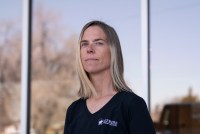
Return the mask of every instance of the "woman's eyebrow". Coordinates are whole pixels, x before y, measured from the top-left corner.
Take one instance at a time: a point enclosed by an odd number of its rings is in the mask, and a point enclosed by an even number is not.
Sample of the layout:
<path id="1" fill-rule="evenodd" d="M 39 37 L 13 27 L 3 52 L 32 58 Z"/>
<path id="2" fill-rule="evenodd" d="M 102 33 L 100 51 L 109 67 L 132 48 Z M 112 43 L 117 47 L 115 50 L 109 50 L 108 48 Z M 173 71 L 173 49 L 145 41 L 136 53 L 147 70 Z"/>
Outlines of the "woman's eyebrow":
<path id="1" fill-rule="evenodd" d="M 104 41 L 106 40 L 100 38 L 98 39 L 94 39 L 93 42 L 100 41 Z M 81 40 L 80 43 L 90 42 L 88 40 Z"/>
<path id="2" fill-rule="evenodd" d="M 82 43 L 89 42 L 87 40 L 81 40 L 80 43 Z"/>
<path id="3" fill-rule="evenodd" d="M 105 40 L 100 38 L 98 39 L 94 39 L 94 41 L 105 41 Z"/>

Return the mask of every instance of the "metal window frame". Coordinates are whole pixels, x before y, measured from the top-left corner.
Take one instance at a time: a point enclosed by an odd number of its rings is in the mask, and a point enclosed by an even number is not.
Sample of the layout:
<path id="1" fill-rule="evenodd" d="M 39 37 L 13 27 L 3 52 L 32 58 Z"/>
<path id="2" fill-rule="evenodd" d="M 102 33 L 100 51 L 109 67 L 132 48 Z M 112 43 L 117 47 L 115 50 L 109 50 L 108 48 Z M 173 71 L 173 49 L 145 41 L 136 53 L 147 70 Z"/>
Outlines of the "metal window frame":
<path id="1" fill-rule="evenodd" d="M 22 55 L 21 77 L 21 122 L 21 126 L 20 133 L 23 134 L 30 134 L 30 116 L 31 106 L 30 108 L 31 100 L 31 55 L 32 37 L 32 0 L 23 0 L 23 19 L 22 42 Z"/>
<path id="2" fill-rule="evenodd" d="M 150 61 L 151 57 L 150 48 L 150 0 L 141 0 L 141 41 L 142 53 L 141 51 L 142 57 L 142 82 L 143 86 L 142 90 L 144 91 L 144 98 L 146 101 L 150 112 L 151 108 L 151 74 L 150 65 L 151 65 Z"/>

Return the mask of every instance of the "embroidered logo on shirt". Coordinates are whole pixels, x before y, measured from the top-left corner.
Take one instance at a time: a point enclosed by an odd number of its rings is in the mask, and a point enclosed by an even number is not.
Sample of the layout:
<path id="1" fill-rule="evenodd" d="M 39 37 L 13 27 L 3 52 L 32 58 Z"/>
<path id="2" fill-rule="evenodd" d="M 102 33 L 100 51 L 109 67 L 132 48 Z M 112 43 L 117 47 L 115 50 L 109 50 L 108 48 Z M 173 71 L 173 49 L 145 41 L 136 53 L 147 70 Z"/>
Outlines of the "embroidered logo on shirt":
<path id="1" fill-rule="evenodd" d="M 112 126 L 117 127 L 118 123 L 117 121 L 113 121 L 109 119 L 99 119 L 98 121 L 98 125 L 108 125 Z"/>

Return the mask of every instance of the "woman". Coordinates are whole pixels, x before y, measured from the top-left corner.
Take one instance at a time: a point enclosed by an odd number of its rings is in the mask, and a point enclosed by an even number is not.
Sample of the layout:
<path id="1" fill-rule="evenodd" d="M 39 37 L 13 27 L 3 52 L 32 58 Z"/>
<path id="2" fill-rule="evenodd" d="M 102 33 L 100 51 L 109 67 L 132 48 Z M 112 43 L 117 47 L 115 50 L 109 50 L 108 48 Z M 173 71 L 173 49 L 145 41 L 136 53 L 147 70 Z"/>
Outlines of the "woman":
<path id="1" fill-rule="evenodd" d="M 123 64 L 123 60 L 120 43 L 118 36 L 114 29 L 110 26 L 103 22 L 99 21 L 91 21 L 84 26 L 81 32 L 79 40 L 79 44 L 77 54 L 78 73 L 81 86 L 79 92 L 80 99 L 72 103 L 68 108 L 66 117 L 64 130 L 64 134 L 155 134 L 153 124 L 144 100 L 140 97 L 133 93 L 132 91 L 126 84 L 123 77 L 123 73 L 124 69 Z"/>

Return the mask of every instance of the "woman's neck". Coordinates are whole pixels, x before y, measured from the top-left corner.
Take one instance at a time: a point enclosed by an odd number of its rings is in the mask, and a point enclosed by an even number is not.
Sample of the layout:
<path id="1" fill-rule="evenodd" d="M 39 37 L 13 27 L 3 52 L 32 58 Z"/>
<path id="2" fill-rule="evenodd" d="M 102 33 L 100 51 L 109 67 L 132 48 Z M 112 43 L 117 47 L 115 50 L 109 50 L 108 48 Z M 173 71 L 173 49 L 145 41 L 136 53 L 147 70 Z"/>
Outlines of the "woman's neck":
<path id="1" fill-rule="evenodd" d="M 104 73 L 98 74 L 96 74 L 90 75 L 90 79 L 96 91 L 96 96 L 92 96 L 96 98 L 97 98 L 109 95 L 115 94 L 116 93 L 116 89 L 115 91 L 112 80 L 111 74 L 107 72 Z"/>

